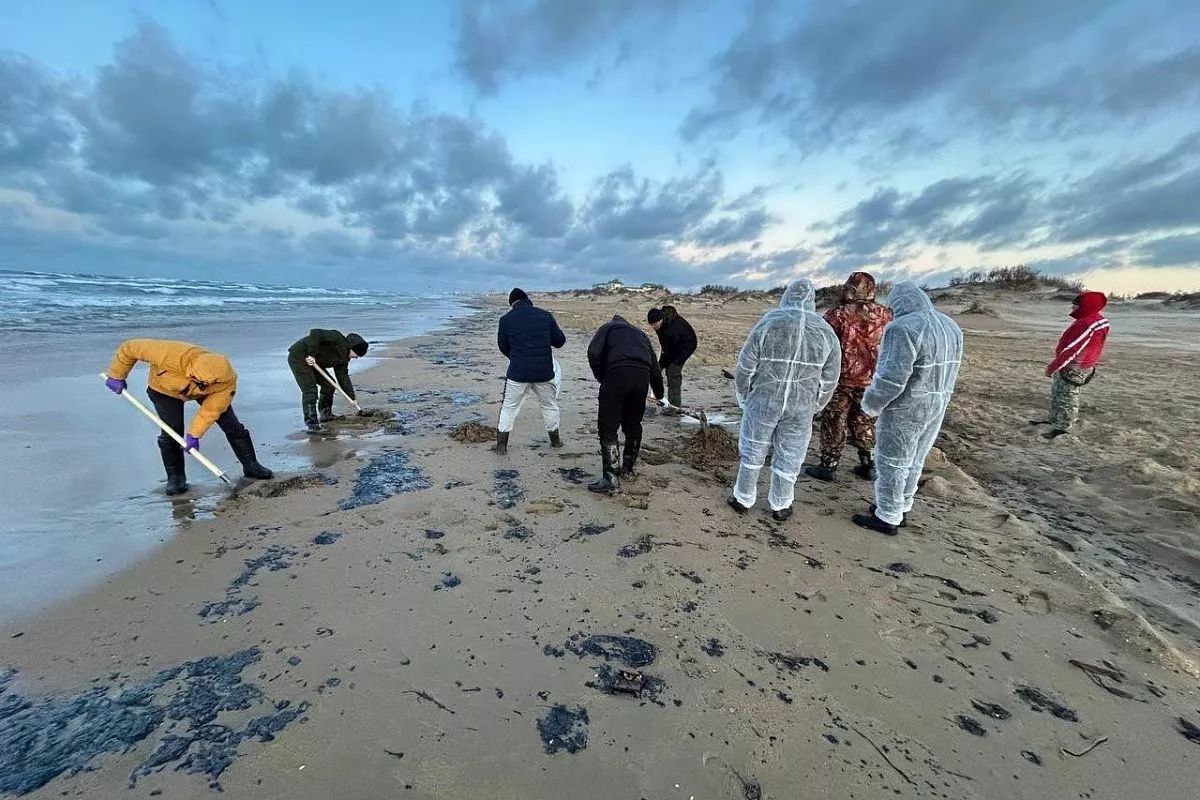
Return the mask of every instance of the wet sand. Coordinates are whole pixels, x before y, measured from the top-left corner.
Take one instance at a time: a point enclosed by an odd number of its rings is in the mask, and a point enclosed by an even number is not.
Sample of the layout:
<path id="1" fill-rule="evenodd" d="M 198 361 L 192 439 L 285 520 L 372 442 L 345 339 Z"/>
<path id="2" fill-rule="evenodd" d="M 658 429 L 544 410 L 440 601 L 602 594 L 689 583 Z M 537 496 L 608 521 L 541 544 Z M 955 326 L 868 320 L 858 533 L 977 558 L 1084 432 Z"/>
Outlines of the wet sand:
<path id="1" fill-rule="evenodd" d="M 594 433 L 595 386 L 583 358 L 591 327 L 617 311 L 644 319 L 645 300 L 548 300 L 566 329 L 563 450 L 550 449 L 533 408 L 522 413 L 507 459 L 448 436 L 459 423 L 496 418 L 503 362 L 494 351 L 495 310 L 436 335 L 399 342 L 362 381 L 369 404 L 396 412 L 386 426 L 354 421 L 320 447 L 320 470 L 250 486 L 140 563 L 73 601 L 0 627 L 0 793 L 31 796 L 196 798 L 218 783 L 228 797 L 286 798 L 656 798 L 937 797 L 950 798 L 1191 798 L 1200 777 L 1196 646 L 1181 620 L 1195 611 L 1184 554 L 1195 547 L 1194 489 L 1168 469 L 1195 476 L 1195 407 L 1179 400 L 1198 373 L 1194 354 L 1113 342 L 1109 366 L 1084 399 L 1087 420 L 1076 437 L 1049 445 L 1019 423 L 1041 409 L 1047 387 L 1038 367 L 1054 337 L 1049 300 L 1016 316 L 1049 320 L 1013 336 L 1008 318 L 964 315 L 969 357 L 942 449 L 935 451 L 911 526 L 893 540 L 862 532 L 847 517 L 867 504 L 871 486 L 847 474 L 833 484 L 799 483 L 796 516 L 780 526 L 758 509 L 743 520 L 724 507 L 733 464 L 699 460 L 687 445 L 695 430 L 663 416 L 648 419 L 642 477 L 615 498 L 592 496 L 583 486 L 599 468 Z M 735 411 L 722 371 L 765 305 L 679 306 L 699 330 L 703 348 L 685 374 L 685 400 L 711 410 Z M 1178 630 L 1172 633 L 1136 599 L 1147 574 L 1156 574 Z M 18 752 L 13 734 L 37 728 L 59 746 Z M 608 692 L 622 668 L 641 673 L 642 696 Z M 1154 392 L 1117 376 L 1132 372 L 1161 383 Z M 68 740 L 48 726 L 70 719 Z M 1110 574 L 1092 548 L 1113 557 Z"/>

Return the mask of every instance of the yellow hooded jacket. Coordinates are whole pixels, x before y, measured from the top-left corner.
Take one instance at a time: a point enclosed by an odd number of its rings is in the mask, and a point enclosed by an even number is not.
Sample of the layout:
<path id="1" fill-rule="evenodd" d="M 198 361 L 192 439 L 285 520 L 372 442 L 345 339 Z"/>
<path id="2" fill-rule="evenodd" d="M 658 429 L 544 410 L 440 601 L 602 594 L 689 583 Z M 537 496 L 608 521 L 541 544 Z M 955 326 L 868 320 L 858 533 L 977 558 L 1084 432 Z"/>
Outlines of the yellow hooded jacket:
<path id="1" fill-rule="evenodd" d="M 182 400 L 197 400 L 202 407 L 191 422 L 189 433 L 199 439 L 231 405 L 236 389 L 237 375 L 227 357 L 186 342 L 150 339 L 130 339 L 120 345 L 107 371 L 108 377 L 125 380 L 138 361 L 146 362 L 150 366 L 149 387 L 161 393 Z"/>

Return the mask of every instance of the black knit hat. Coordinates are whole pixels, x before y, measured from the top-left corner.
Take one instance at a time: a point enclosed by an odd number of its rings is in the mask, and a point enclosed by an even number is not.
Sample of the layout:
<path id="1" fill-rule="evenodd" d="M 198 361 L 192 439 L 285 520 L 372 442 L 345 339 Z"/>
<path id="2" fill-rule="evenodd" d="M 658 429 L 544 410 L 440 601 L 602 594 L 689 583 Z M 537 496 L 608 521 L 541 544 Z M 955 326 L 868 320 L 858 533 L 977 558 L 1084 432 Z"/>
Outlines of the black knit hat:
<path id="1" fill-rule="evenodd" d="M 369 345 L 361 336 L 355 333 L 350 333 L 346 335 L 346 340 L 349 345 L 352 352 L 361 357 L 367 353 Z"/>
<path id="2" fill-rule="evenodd" d="M 514 288 L 509 292 L 508 301 L 510 306 L 515 303 L 522 300 L 527 300 L 528 298 L 527 294 L 520 288 Z"/>
<path id="3" fill-rule="evenodd" d="M 653 308 L 648 312 L 647 319 L 648 323 L 653 324 L 662 321 L 665 317 L 663 310 L 658 308 Z"/>

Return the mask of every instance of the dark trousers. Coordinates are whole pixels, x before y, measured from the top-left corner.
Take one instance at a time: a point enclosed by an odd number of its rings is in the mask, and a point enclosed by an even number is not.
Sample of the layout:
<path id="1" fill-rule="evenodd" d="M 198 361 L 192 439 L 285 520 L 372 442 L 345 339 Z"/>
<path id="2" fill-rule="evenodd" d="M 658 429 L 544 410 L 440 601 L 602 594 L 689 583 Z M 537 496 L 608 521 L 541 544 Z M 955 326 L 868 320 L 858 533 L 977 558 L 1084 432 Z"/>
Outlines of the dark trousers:
<path id="1" fill-rule="evenodd" d="M 184 435 L 184 401 L 161 393 L 149 388 L 148 394 L 160 419 L 164 422 L 182 438 Z M 231 405 L 218 419 L 216 423 L 231 442 L 238 438 L 249 438 L 249 432 L 238 419 Z M 182 461 L 182 448 L 172 439 L 164 433 L 160 433 L 158 440 L 160 448 L 166 453 L 178 451 Z"/>
<path id="2" fill-rule="evenodd" d="M 332 409 L 334 390 L 327 382 L 319 380 L 314 369 L 301 358 L 297 360 L 289 356 L 288 363 L 302 395 L 302 404 L 318 404 L 321 409 Z"/>
<path id="3" fill-rule="evenodd" d="M 620 368 L 609 372 L 602 382 L 599 390 L 597 427 L 601 443 L 618 443 L 618 429 L 623 431 L 627 441 L 640 441 L 642 434 L 642 425 L 650 381 L 648 369 Z"/>
<path id="4" fill-rule="evenodd" d="M 677 408 L 682 407 L 682 392 L 683 366 L 679 364 L 673 364 L 665 367 L 665 372 L 668 396 L 668 402 Z"/>
<path id="5" fill-rule="evenodd" d="M 875 437 L 875 420 L 862 412 L 861 403 L 865 388 L 839 385 L 833 397 L 820 416 L 820 427 L 821 437 L 820 448 L 821 464 L 831 469 L 838 467 L 847 439 L 856 448 L 861 456 L 873 450 Z"/>

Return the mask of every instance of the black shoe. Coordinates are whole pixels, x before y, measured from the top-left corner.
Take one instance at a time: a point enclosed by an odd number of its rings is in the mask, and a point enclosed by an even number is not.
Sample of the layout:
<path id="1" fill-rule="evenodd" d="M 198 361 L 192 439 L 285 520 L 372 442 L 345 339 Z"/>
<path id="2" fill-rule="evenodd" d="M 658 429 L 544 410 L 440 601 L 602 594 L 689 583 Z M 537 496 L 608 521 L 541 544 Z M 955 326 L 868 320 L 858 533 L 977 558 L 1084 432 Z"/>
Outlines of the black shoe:
<path id="1" fill-rule="evenodd" d="M 898 526 L 893 525 L 880 519 L 873 513 L 869 514 L 856 514 L 852 516 L 852 522 L 860 527 L 878 532 L 886 535 L 893 536 L 898 534 Z"/>
<path id="2" fill-rule="evenodd" d="M 556 448 L 560 448 L 563 446 L 559 429 L 548 432 L 551 447 Z"/>
<path id="3" fill-rule="evenodd" d="M 610 493 L 620 489 L 620 479 L 617 464 L 619 460 L 619 445 L 615 442 L 602 443 L 601 447 L 602 463 L 602 476 L 596 481 L 588 485 L 588 490 L 597 493 Z"/>
<path id="4" fill-rule="evenodd" d="M 168 471 L 165 494 L 169 496 L 177 495 L 185 492 L 189 489 L 185 476 L 183 472 L 172 473 Z"/>
<path id="5" fill-rule="evenodd" d="M 908 527 L 907 518 L 907 513 L 902 515 L 902 520 L 898 527 L 903 528 Z M 870 512 L 873 516 L 876 512 L 877 506 L 874 504 L 870 504 Z"/>
<path id="6" fill-rule="evenodd" d="M 621 470 L 620 474 L 625 477 L 631 480 L 636 480 L 635 466 L 640 452 L 641 439 L 626 437 Z"/>
<path id="7" fill-rule="evenodd" d="M 510 433 L 508 432 L 497 432 L 497 443 L 490 449 L 498 455 L 506 455 L 507 451 Z"/>
<path id="8" fill-rule="evenodd" d="M 305 424 L 307 433 L 316 435 L 328 433 L 328 430 L 320 424 L 315 422 Z"/>
<path id="9" fill-rule="evenodd" d="M 248 431 L 240 435 L 229 439 L 230 445 L 243 468 L 244 477 L 256 479 L 269 479 L 274 477 L 274 473 L 258 462 L 251 437 Z"/>
<path id="10" fill-rule="evenodd" d="M 1069 431 L 1061 429 L 1052 429 L 1042 434 L 1043 438 L 1050 440 L 1052 440 L 1060 436 L 1068 433 Z"/>
<path id="11" fill-rule="evenodd" d="M 828 482 L 832 482 L 834 479 L 836 468 L 828 467 L 824 465 L 816 465 L 814 466 L 808 466 L 804 468 L 805 474 L 816 479 Z"/>
<path id="12" fill-rule="evenodd" d="M 175 441 L 168 439 L 164 440 L 166 436 L 160 436 L 158 442 L 163 463 L 167 478 L 167 483 L 165 493 L 170 496 L 180 494 L 188 490 L 186 479 L 186 459 L 183 451 Z"/>
<path id="13" fill-rule="evenodd" d="M 858 477 L 865 480 L 873 481 L 876 477 L 876 471 L 872 465 L 865 464 L 861 464 L 853 468 L 852 472 Z"/>
<path id="14" fill-rule="evenodd" d="M 750 511 L 750 508 L 744 506 L 731 494 L 727 499 L 727 503 L 734 511 L 740 515 L 744 515 Z"/>
<path id="15" fill-rule="evenodd" d="M 302 411 L 305 424 L 307 431 L 311 433 L 321 433 L 325 431 L 320 424 L 320 418 L 318 414 L 316 401 L 306 402 L 302 400 Z"/>
<path id="16" fill-rule="evenodd" d="M 336 421 L 345 419 L 345 415 L 334 414 L 331 407 L 329 408 L 324 408 L 320 409 L 320 416 L 319 418 L 321 422 L 325 422 Z"/>
<path id="17" fill-rule="evenodd" d="M 772 510 L 771 515 L 776 522 L 783 522 L 790 518 L 793 514 L 794 510 L 792 506 L 787 507 L 787 508 L 779 510 Z"/>

